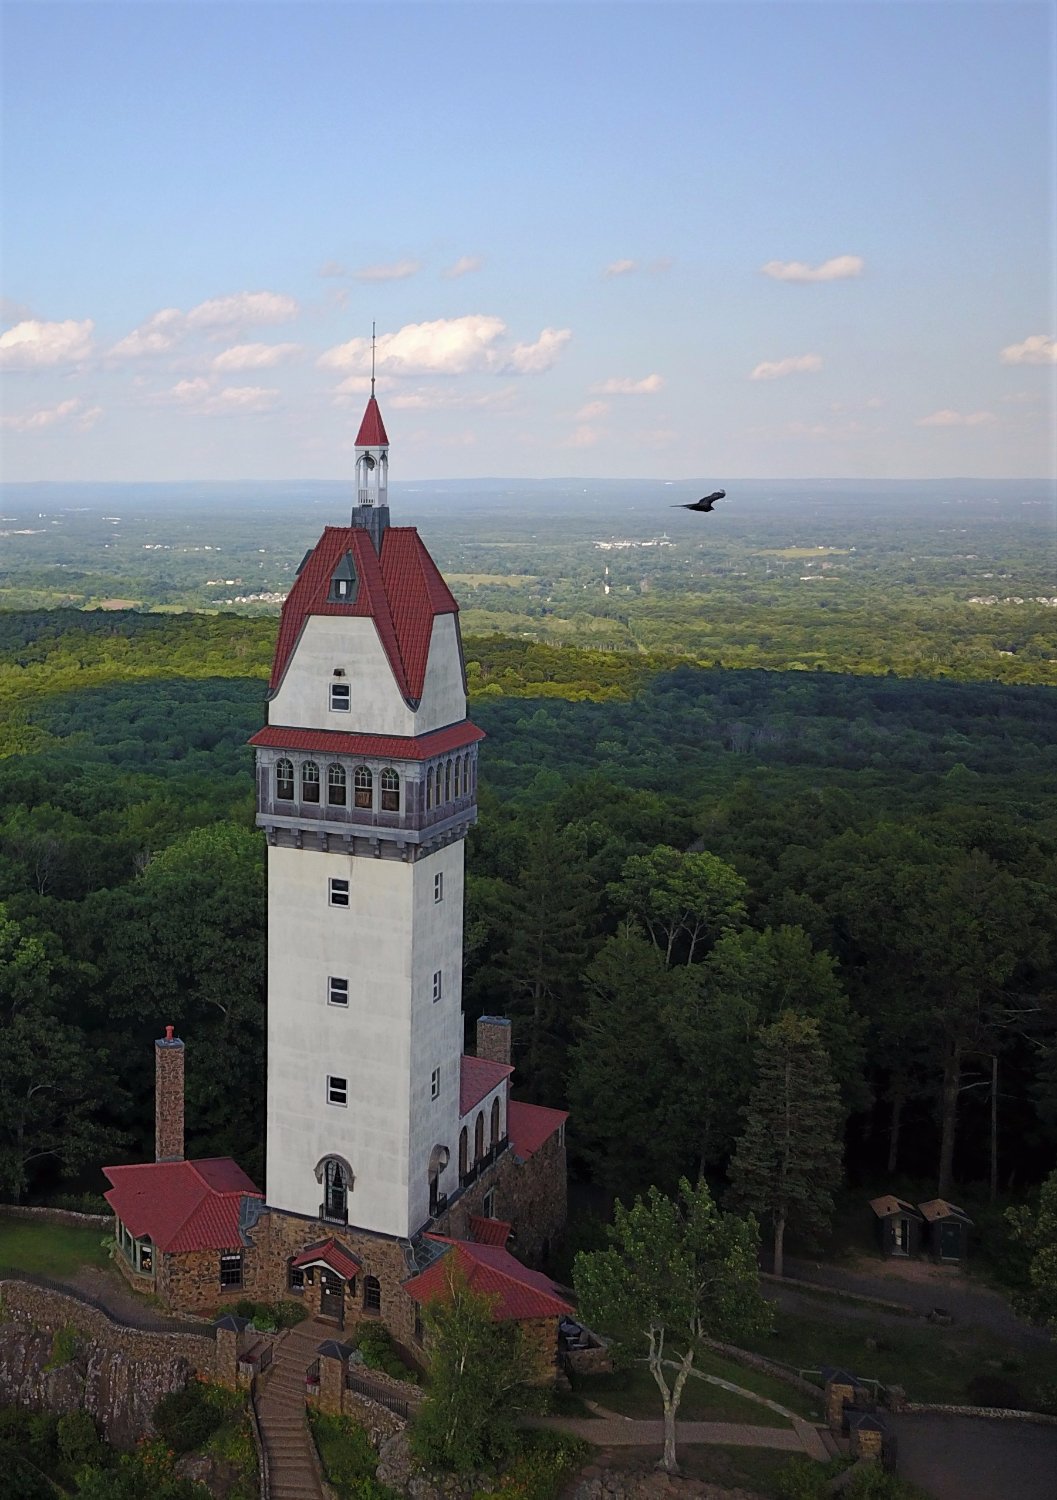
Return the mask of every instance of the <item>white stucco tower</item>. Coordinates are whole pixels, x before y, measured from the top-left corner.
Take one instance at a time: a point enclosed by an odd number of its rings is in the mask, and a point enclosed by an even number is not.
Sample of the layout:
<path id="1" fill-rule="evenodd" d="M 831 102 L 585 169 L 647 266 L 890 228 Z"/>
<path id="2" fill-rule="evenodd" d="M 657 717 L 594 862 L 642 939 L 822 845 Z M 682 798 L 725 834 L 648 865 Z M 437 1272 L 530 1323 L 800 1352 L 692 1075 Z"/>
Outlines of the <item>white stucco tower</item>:
<path id="1" fill-rule="evenodd" d="M 388 437 L 373 393 L 356 438 L 356 493 L 351 526 L 328 527 L 304 561 L 283 609 L 269 695 L 268 726 L 256 735 L 258 823 L 268 837 L 268 951 L 267 1205 L 288 1214 L 402 1238 L 415 1235 L 458 1182 L 457 1144 L 463 1124 L 460 1085 L 463 1021 L 461 1009 L 465 834 L 475 818 L 478 730 L 468 721 L 457 604 L 414 528 L 390 526 L 387 491 Z"/>

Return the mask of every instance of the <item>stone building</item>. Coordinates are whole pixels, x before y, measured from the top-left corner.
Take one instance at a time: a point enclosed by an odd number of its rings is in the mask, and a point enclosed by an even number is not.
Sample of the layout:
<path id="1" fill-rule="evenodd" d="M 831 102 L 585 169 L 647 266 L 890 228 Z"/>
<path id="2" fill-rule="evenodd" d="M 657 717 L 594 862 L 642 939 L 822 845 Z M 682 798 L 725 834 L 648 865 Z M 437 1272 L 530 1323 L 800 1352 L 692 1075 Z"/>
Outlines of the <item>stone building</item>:
<path id="1" fill-rule="evenodd" d="M 356 493 L 350 526 L 328 527 L 303 561 L 282 613 L 270 685 L 267 725 L 255 735 L 258 815 L 268 855 L 267 1180 L 262 1195 L 233 1162 L 184 1162 L 182 1158 L 182 1046 L 170 1033 L 157 1044 L 158 1162 L 107 1170 L 125 1272 L 176 1307 L 207 1309 L 238 1298 L 302 1297 L 308 1310 L 342 1326 L 380 1317 L 403 1343 L 414 1342 L 420 1303 L 410 1291 L 440 1258 L 486 1246 L 504 1256 L 506 1269 L 544 1260 L 565 1227 L 565 1112 L 512 1100 L 511 1027 L 501 1016 L 478 1022 L 475 1055 L 463 1054 L 462 969 L 465 835 L 476 819 L 477 755 L 483 733 L 469 721 L 457 604 L 415 529 L 389 525 L 388 439 L 373 387 L 356 440 Z M 546 1278 L 522 1268 L 534 1293 Z"/>

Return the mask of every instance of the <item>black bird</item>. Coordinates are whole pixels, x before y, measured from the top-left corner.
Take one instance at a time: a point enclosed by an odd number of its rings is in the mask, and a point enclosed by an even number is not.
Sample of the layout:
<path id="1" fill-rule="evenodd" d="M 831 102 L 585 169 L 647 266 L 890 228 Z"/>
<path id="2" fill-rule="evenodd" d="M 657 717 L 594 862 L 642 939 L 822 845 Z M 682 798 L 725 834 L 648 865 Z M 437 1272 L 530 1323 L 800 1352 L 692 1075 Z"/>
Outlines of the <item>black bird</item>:
<path id="1" fill-rule="evenodd" d="M 670 508 L 685 508 L 693 511 L 704 512 L 711 512 L 716 502 L 726 497 L 726 490 L 721 489 L 692 503 L 686 503 Z"/>

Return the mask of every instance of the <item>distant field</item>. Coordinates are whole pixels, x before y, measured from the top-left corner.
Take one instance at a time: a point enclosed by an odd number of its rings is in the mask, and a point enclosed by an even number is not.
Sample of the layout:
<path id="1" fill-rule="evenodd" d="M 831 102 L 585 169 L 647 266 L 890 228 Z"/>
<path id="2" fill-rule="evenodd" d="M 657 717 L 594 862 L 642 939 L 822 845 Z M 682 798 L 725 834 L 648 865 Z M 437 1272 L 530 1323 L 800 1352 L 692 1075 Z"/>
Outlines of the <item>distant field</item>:
<path id="1" fill-rule="evenodd" d="M 800 547 L 792 546 L 780 549 L 770 548 L 756 549 L 757 555 L 794 559 L 813 557 L 821 555 L 849 555 L 851 549 L 829 546 Z"/>
<path id="2" fill-rule="evenodd" d="M 538 582 L 538 575 L 523 574 L 469 573 L 450 572 L 446 575 L 449 582 L 453 584 L 461 583 L 474 587 L 485 585 L 503 585 L 514 587 L 529 585 Z"/>

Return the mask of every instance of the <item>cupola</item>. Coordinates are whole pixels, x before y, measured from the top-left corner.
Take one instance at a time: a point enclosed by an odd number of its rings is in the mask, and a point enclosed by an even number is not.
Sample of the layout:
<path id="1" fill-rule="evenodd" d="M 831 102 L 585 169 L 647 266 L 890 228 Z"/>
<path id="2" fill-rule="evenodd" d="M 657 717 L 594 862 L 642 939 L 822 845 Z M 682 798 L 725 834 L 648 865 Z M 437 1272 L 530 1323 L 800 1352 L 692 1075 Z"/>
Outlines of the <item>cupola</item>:
<path id="1" fill-rule="evenodd" d="M 382 535 L 389 524 L 387 489 L 388 452 L 389 442 L 375 392 L 375 342 L 372 331 L 372 359 L 371 394 L 362 418 L 355 445 L 356 453 L 355 465 L 356 499 L 352 512 L 352 526 L 367 530 L 371 535 L 376 551 L 380 552 Z"/>

